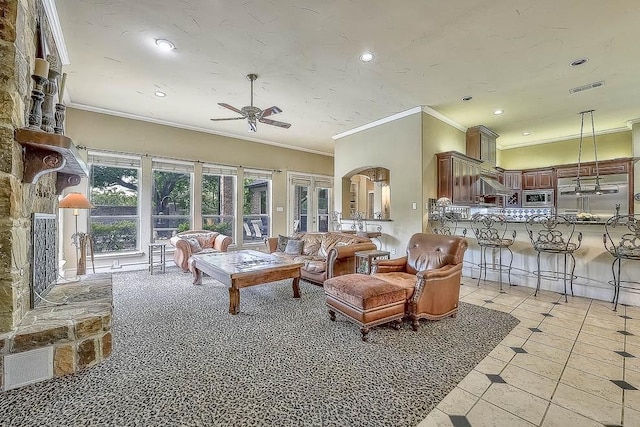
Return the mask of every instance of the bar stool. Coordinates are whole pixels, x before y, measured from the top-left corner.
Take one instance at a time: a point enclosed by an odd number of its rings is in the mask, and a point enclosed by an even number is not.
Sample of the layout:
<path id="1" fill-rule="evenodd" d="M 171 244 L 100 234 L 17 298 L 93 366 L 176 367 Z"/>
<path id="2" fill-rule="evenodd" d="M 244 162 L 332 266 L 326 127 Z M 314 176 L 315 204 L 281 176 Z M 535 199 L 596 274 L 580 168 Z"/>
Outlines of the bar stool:
<path id="1" fill-rule="evenodd" d="M 582 232 L 577 234 L 578 243 L 573 242 L 575 231 L 575 223 L 567 217 L 560 215 L 535 215 L 528 219 L 525 225 L 534 249 L 537 253 L 537 272 L 537 283 L 534 297 L 540 289 L 541 277 L 541 272 L 540 261 L 541 253 L 560 254 L 564 256 L 564 263 L 563 278 L 565 302 L 567 302 L 567 277 L 569 277 L 571 292 L 573 297 L 573 285 L 575 266 L 575 261 L 574 252 L 580 248 L 582 237 Z M 569 256 L 572 261 L 571 275 L 567 275 L 567 259 Z"/>
<path id="2" fill-rule="evenodd" d="M 508 251 L 510 255 L 510 261 L 508 271 L 508 282 L 511 287 L 511 273 L 513 258 L 513 253 L 510 247 L 514 243 L 516 236 L 516 231 L 512 230 L 511 238 L 506 238 L 508 227 L 506 217 L 494 214 L 476 214 L 471 218 L 472 230 L 480 247 L 480 271 L 478 279 L 478 287 L 484 270 L 484 280 L 486 281 L 487 266 L 486 255 L 487 249 L 497 249 L 499 252 L 499 278 L 500 290 L 502 290 L 502 270 L 503 266 L 502 257 L 502 250 L 504 249 Z"/>
<path id="3" fill-rule="evenodd" d="M 456 217 L 452 215 L 448 215 L 437 212 L 432 212 L 429 217 L 429 226 L 431 230 L 434 234 L 447 235 L 456 235 L 458 224 Z"/>
<path id="4" fill-rule="evenodd" d="M 614 311 L 617 311 L 621 282 L 638 283 L 629 281 L 621 281 L 621 268 L 622 260 L 640 260 L 640 215 L 617 215 L 609 219 L 605 224 L 605 232 L 603 236 L 603 241 L 605 248 L 614 258 L 612 265 L 613 284 L 614 288 L 614 296 L 612 301 L 614 304 Z"/>

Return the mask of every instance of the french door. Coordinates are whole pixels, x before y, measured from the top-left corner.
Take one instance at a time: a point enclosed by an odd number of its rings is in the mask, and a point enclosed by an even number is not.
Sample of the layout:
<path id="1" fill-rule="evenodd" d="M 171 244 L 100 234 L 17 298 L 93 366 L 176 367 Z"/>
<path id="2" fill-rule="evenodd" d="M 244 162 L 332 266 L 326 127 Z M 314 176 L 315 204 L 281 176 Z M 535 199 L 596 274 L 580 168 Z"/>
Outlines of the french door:
<path id="1" fill-rule="evenodd" d="M 289 209 L 289 217 L 288 232 L 310 232 L 315 231 L 324 232 L 329 231 L 329 212 L 333 209 L 332 197 L 333 181 L 332 177 L 296 174 L 290 174 L 289 179 L 290 186 Z"/>

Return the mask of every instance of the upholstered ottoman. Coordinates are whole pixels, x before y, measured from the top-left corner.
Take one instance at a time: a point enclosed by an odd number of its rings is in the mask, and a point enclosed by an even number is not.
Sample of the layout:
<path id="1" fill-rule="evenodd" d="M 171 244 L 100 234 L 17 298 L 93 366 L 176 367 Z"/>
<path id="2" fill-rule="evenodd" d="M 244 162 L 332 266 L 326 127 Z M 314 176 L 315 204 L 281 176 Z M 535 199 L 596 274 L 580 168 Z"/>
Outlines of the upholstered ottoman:
<path id="1" fill-rule="evenodd" d="M 394 328 L 399 329 L 405 310 L 406 292 L 403 288 L 365 274 L 348 274 L 329 279 L 324 282 L 324 289 L 326 297 L 326 303 L 329 308 L 330 319 L 335 322 L 335 312 L 338 311 L 351 321 L 361 326 L 362 340 L 367 342 L 367 336 L 371 327 L 394 321 Z"/>

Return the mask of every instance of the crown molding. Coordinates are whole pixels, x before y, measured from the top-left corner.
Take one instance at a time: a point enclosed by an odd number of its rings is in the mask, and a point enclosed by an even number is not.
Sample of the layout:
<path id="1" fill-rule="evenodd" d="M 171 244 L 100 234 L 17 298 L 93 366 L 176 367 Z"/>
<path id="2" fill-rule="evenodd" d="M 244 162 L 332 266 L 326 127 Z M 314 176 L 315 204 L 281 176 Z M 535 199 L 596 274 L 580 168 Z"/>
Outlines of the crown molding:
<path id="1" fill-rule="evenodd" d="M 332 136 L 332 140 L 337 140 L 344 137 L 355 134 L 368 129 L 384 124 L 400 119 L 404 117 L 418 113 L 422 111 L 421 107 L 414 107 L 414 108 L 386 117 L 364 125 L 358 127 Z"/>
<path id="2" fill-rule="evenodd" d="M 42 0 L 43 5 L 46 17 L 49 23 L 52 34 L 55 41 L 58 52 L 62 65 L 69 65 L 71 64 L 58 15 L 54 0 Z"/>
<path id="3" fill-rule="evenodd" d="M 134 120 L 172 127 L 187 130 L 210 134 L 246 141 L 275 146 L 281 148 L 311 153 L 325 156 L 334 157 L 334 153 L 329 153 L 316 150 L 308 149 L 256 138 L 242 138 L 237 135 L 215 131 L 210 129 L 194 126 L 186 125 L 156 118 L 151 118 L 133 114 L 77 103 L 71 102 L 68 107 L 91 112 L 119 117 Z"/>
<path id="4" fill-rule="evenodd" d="M 386 117 L 350 130 L 344 132 L 333 136 L 332 139 L 337 140 L 344 137 L 381 125 L 394 121 L 419 112 L 425 113 L 461 131 L 466 132 L 467 128 L 459 124 L 446 116 L 427 106 L 418 106 L 402 112 Z"/>
<path id="5" fill-rule="evenodd" d="M 422 112 L 423 112 L 461 131 L 466 133 L 467 127 L 463 126 L 446 116 L 440 113 L 428 106 L 422 106 Z"/>

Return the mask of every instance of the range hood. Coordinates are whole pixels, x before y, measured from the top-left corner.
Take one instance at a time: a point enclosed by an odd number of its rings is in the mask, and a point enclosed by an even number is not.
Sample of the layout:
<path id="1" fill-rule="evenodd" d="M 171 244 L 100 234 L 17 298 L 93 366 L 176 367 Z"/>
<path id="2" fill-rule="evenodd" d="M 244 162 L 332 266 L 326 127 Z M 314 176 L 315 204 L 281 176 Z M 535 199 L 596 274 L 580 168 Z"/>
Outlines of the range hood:
<path id="1" fill-rule="evenodd" d="M 480 175 L 481 185 L 481 196 L 510 196 L 513 194 L 513 190 L 509 189 L 509 188 L 502 184 L 497 180 L 491 177 Z"/>

